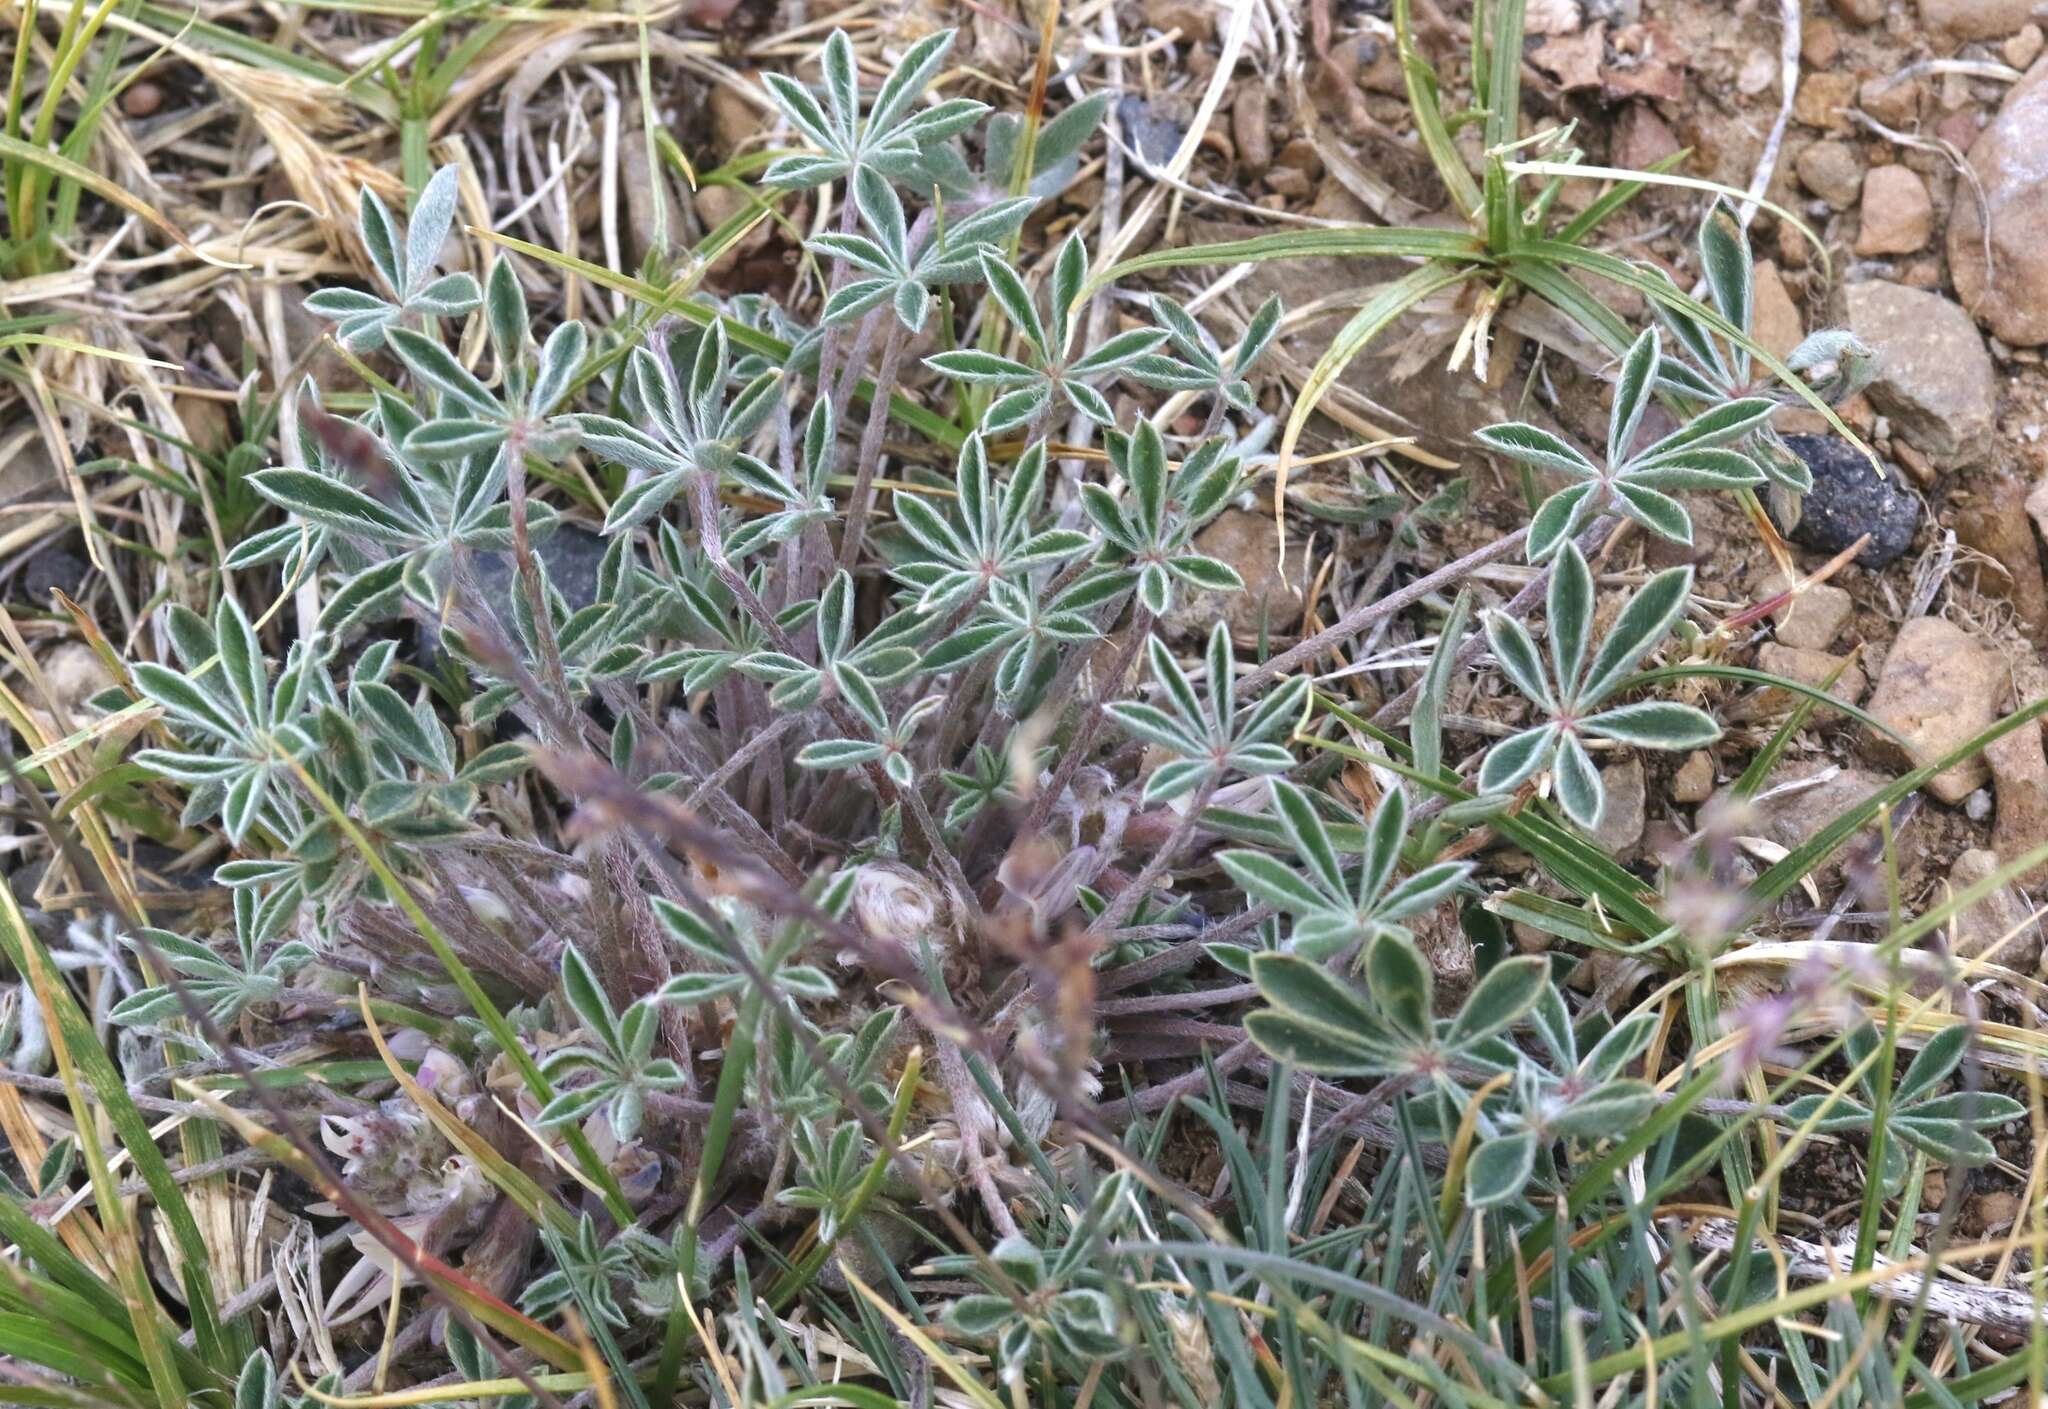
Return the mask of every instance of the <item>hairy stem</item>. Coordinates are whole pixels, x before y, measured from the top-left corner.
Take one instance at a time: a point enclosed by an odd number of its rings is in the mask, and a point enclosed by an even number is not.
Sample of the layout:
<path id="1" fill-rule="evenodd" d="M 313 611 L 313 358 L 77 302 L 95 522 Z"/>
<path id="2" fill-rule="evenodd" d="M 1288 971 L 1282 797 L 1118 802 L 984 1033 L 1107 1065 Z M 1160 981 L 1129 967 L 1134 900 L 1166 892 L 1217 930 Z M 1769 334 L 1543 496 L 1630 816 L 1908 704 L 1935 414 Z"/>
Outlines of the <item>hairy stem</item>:
<path id="1" fill-rule="evenodd" d="M 855 479 L 848 503 L 847 517 L 839 557 L 839 567 L 851 571 L 857 564 L 871 506 L 872 486 L 880 460 L 883 437 L 889 418 L 890 396 L 895 386 L 901 357 L 908 339 L 900 321 L 890 316 L 868 415 L 858 450 Z"/>

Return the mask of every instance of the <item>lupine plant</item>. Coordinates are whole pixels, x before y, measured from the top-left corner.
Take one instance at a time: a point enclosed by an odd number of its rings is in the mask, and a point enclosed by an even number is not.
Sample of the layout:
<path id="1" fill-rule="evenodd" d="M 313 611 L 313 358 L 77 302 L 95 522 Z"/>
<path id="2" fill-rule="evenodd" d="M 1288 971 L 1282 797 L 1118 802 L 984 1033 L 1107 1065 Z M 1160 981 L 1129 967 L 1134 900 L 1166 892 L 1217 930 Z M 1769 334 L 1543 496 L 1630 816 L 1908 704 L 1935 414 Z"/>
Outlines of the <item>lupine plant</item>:
<path id="1" fill-rule="evenodd" d="M 450 1399 L 725 1402 L 1218 1404 L 1741 1402 L 1752 1379 L 1810 1402 L 1871 1402 L 1927 1375 L 1915 1335 L 1866 1360 L 1801 1319 L 1822 1294 L 1746 1299 L 1750 1232 L 1722 1284 L 1688 1275 L 1689 1219 L 1710 1174 L 1746 1231 L 1771 1213 L 1753 1178 L 1818 1139 L 1883 1146 L 1859 1248 L 1870 1262 L 1886 1217 L 1901 1265 L 1918 1234 L 1883 1201 L 1931 1161 L 1983 1167 L 2017 1102 L 1971 1088 L 1969 987 L 1907 1013 L 1904 919 L 1830 1000 L 1868 1005 L 1875 972 L 1890 1002 L 1800 1068 L 1723 1065 L 1724 975 L 1664 915 L 1654 864 L 1604 846 L 1601 757 L 1761 744 L 1715 720 L 1725 635 L 1696 632 L 1691 570 L 1636 574 L 1636 536 L 1692 541 L 1679 493 L 1801 492 L 1767 425 L 1790 394 L 1755 375 L 1745 238 L 1718 207 L 1699 240 L 1707 302 L 1585 243 L 1625 193 L 1572 220 L 1515 193 L 1521 5 L 1475 24 L 1473 115 L 1491 135 L 1475 182 L 1397 0 L 1401 56 L 1429 148 L 1475 231 L 1373 231 L 1350 248 L 1429 261 L 1380 293 L 1322 363 L 1339 368 L 1402 307 L 1472 280 L 1476 340 L 1506 298 L 1541 296 L 1600 333 L 1615 397 L 1601 446 L 1522 421 L 1485 428 L 1468 449 L 1554 477 L 1520 534 L 1436 566 L 1434 540 L 1483 478 L 1423 487 L 1353 463 L 1365 508 L 1296 524 L 1326 563 L 1298 616 L 1246 636 L 1229 610 L 1266 563 L 1227 557 L 1214 527 L 1274 484 L 1257 422 L 1308 413 L 1261 359 L 1286 333 L 1284 308 L 1113 284 L 1199 262 L 1179 252 L 1091 270 L 1092 230 L 1053 222 L 1109 97 L 997 116 L 949 88 L 950 33 L 920 38 L 878 82 L 840 31 L 818 53 L 819 84 L 766 75 L 778 127 L 758 192 L 792 245 L 788 288 L 719 299 L 703 259 L 618 318 L 562 319 L 553 259 L 455 236 L 456 170 L 430 174 L 406 217 L 364 194 L 359 282 L 311 301 L 371 380 L 300 400 L 288 443 L 251 483 L 272 514 L 167 607 L 112 698 L 134 756 L 103 785 L 113 816 L 146 820 L 233 892 L 232 918 L 130 930 L 157 973 L 111 1014 L 176 1080 L 179 1119 L 220 1118 L 388 1252 L 393 1300 L 432 1297 L 447 1315 L 391 1352 Z M 16 1333 L 46 1307 L 88 1304 L 112 1353 L 107 1402 L 174 1375 L 172 1402 L 280 1404 L 277 1372 L 212 1323 L 204 1277 L 187 1276 L 193 1344 L 171 1336 L 138 1252 L 117 1296 L 87 1266 L 126 1229 L 110 1191 L 89 1248 L 0 1199 L 0 1233 L 24 1252 L 0 1290 L 0 1347 L 78 1379 L 80 1356 Z M 37 1052 L 88 1073 L 177 1242 L 184 1196 L 106 1048 L 27 925 L 0 916 L 12 974 L 63 996 Z M 1832 832 L 1729 884 L 1756 931 L 1717 937 L 1736 963 L 1842 836 Z M 1658 328 L 1627 330 L 1573 274 L 1621 272 L 1655 291 Z M 1868 371 L 1852 343 L 1818 334 L 1791 361 L 1836 396 Z M 310 990 L 334 1000 L 308 1046 L 251 1047 Z M 1337 248 L 1321 231 L 1253 241 L 1243 259 Z M 340 1149 L 297 1139 L 307 1108 L 348 1132 Z M 1972 1360 L 1972 1397 L 2012 1388 L 2017 1372 Z M 1916 773 L 1857 806 L 1857 826 L 1918 788 Z M 1485 568 L 1521 546 L 1513 595 Z M 353 1029 L 399 1012 L 402 1041 Z M 82 1097 L 77 1159 L 99 1157 Z M 780 217 L 829 199 L 838 223 Z M 195 1030 L 229 1039 L 192 1065 Z M 1926 1041 L 1896 1078 L 1894 1046 Z"/>

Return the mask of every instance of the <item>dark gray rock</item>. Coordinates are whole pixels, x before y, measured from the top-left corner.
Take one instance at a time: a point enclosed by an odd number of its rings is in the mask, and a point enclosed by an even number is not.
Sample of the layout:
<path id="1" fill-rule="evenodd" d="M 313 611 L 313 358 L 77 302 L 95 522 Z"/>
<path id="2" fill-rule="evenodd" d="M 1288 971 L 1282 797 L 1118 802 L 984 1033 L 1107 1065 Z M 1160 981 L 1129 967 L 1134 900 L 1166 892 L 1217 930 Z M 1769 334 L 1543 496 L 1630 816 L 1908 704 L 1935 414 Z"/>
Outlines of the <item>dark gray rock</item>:
<path id="1" fill-rule="evenodd" d="M 82 552 L 83 539 L 74 532 L 61 536 L 34 550 L 23 567 L 20 580 L 20 598 L 42 609 L 49 609 L 51 589 L 60 589 L 70 596 L 78 596 L 93 569 Z"/>
<path id="2" fill-rule="evenodd" d="M 534 552 L 554 588 L 562 594 L 572 612 L 596 601 L 598 571 L 609 543 L 603 536 L 571 523 L 562 523 L 550 534 L 533 542 Z M 513 553 L 477 553 L 474 567 L 480 587 L 500 617 L 506 619 L 512 594 L 520 590 Z"/>
<path id="3" fill-rule="evenodd" d="M 1186 136 L 1187 124 L 1174 118 L 1160 105 L 1136 95 L 1126 95 L 1117 106 L 1117 118 L 1127 137 L 1146 160 L 1155 166 L 1165 166 Z"/>
<path id="4" fill-rule="evenodd" d="M 1889 466 L 1882 476 L 1849 440 L 1828 435 L 1791 435 L 1784 441 L 1809 469 L 1813 479 L 1813 491 L 1805 497 L 1801 519 L 1790 535 L 1793 541 L 1817 551 L 1832 553 L 1842 551 L 1867 532 L 1872 539 L 1856 559 L 1864 567 L 1877 568 L 1896 560 L 1910 547 L 1920 515 L 1920 502 L 1908 492 L 1898 469 Z"/>

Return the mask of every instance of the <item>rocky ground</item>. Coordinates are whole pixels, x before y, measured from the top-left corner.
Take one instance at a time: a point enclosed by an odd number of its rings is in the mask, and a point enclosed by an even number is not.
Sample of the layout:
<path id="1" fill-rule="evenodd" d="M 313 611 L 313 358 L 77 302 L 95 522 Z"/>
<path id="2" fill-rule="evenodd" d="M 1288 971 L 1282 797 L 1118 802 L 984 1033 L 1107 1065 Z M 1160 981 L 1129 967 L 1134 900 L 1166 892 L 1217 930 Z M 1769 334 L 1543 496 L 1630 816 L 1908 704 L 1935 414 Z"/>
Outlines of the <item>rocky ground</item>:
<path id="1" fill-rule="evenodd" d="M 1530 5 L 1530 105 L 1557 123 L 1573 122 L 1591 161 L 1638 168 L 1685 147 L 1680 173 L 1746 190 L 1762 166 L 1767 200 L 1808 224 L 1822 249 L 1767 207 L 1754 220 L 1759 341 L 1781 356 L 1818 327 L 1848 327 L 1881 353 L 1882 371 L 1843 415 L 1882 454 L 1884 479 L 1807 410 L 1783 412 L 1784 428 L 1815 473 L 1816 490 L 1788 530 L 1804 573 L 1869 533 L 1863 554 L 1762 628 L 1742 633 L 1730 660 L 1813 684 L 1824 682 L 1907 738 L 1908 750 L 1838 714 L 1820 711 L 1788 750 L 1749 838 L 1759 861 L 1799 842 L 1856 799 L 2048 691 L 2048 595 L 2039 554 L 2048 526 L 2048 381 L 2041 360 L 2048 330 L 2048 84 L 2042 24 L 2029 0 L 1795 0 L 1800 39 L 1789 121 L 1771 162 L 1765 152 L 1784 97 L 1777 7 L 1670 0 L 1545 0 Z M 1239 90 L 1233 113 L 1236 170 L 1256 203 L 1330 216 L 1389 219 L 1398 201 L 1427 199 L 1427 175 L 1400 144 L 1405 100 L 1383 27 L 1368 9 L 1337 14 L 1304 111 L 1252 87 Z M 1592 442 L 1605 415 L 1601 384 L 1563 357 L 1529 354 L 1522 334 L 1546 331 L 1508 316 L 1486 382 L 1443 371 L 1440 352 L 1463 318 L 1449 309 L 1409 323 L 1344 379 L 1354 410 L 1476 473 L 1480 514 L 1446 529 L 1453 546 L 1519 520 L 1519 485 L 1474 461 L 1464 437 L 1474 426 L 1537 409 Z M 1904 825 L 1905 904 L 1918 905 L 2048 840 L 2048 759 L 2035 730 L 2009 736 L 1984 764 L 1938 776 Z M 1648 862 L 1696 831 L 1699 813 L 1792 708 L 1793 697 L 1767 689 L 1713 695 L 1734 729 L 1724 744 L 1647 778 L 1609 776 L 1609 789 L 1642 805 L 1619 808 L 1605 839 L 1617 852 Z M 1734 614 L 1786 586 L 1757 532 L 1729 503 L 1695 500 L 1700 596 Z M 1693 280 L 1697 192 L 1652 192 L 1610 228 L 1609 246 Z M 1956 936 L 1964 953 L 2001 935 L 2045 897 L 2031 889 L 1984 904 Z M 1238 562 L 1270 556 L 1272 529 L 1255 521 L 1210 530 Z M 1266 266 L 1248 280 L 1258 292 L 1301 290 L 1313 270 Z M 1156 0 L 1153 23 L 1203 29 L 1198 8 Z M 2042 956 L 2038 931 L 2001 953 L 2029 974 Z M 1299 611 L 1300 584 L 1269 580 L 1275 616 Z M 1645 545 L 1623 539 L 1605 565 L 1622 573 L 1644 562 Z M 1311 361 L 1331 321 L 1296 329 L 1294 353 Z M 1189 240 L 1239 233 L 1237 221 L 1201 221 Z M 1635 318 L 1642 309 L 1616 288 L 1614 306 Z M 1671 561 L 1653 544 L 1648 566 Z"/>

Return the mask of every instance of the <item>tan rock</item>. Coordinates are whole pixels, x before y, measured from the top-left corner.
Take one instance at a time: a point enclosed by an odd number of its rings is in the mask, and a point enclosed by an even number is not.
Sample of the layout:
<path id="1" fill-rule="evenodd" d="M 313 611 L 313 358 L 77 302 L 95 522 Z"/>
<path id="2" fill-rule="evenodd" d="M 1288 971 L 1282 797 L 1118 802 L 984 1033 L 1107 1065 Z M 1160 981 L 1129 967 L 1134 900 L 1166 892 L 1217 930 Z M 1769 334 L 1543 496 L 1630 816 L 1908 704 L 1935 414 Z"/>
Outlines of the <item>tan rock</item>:
<path id="1" fill-rule="evenodd" d="M 1985 757 L 1991 772 L 1996 805 L 1991 847 L 2003 862 L 2011 865 L 2048 841 L 2048 753 L 2044 753 L 2041 728 L 2036 722 L 2013 729 L 1985 748 Z M 2048 880 L 2048 862 L 2033 867 L 2023 878 L 2024 885 L 2037 886 Z"/>
<path id="2" fill-rule="evenodd" d="M 2047 42 L 2042 26 L 2036 23 L 2028 23 L 2012 36 L 2006 40 L 2002 47 L 2002 53 L 2008 65 L 2023 72 L 2040 56 Z"/>
<path id="3" fill-rule="evenodd" d="M 1625 170 L 1643 170 L 1679 151 L 1682 144 L 1649 102 L 1633 102 L 1624 107 L 1616 125 L 1611 154 L 1612 165 Z"/>
<path id="4" fill-rule="evenodd" d="M 1801 151 L 1795 163 L 1795 170 L 1802 185 L 1837 210 L 1846 210 L 1858 200 L 1863 180 L 1864 163 L 1850 143 L 1830 139 L 1814 142 Z"/>
<path id="5" fill-rule="evenodd" d="M 2001 1232 L 2011 1227 L 2018 1218 L 2022 1207 L 2020 1198 L 2008 1191 L 1993 1191 L 1974 1196 L 1968 1201 L 1961 1221 L 1965 1232 L 1972 1236 Z"/>
<path id="6" fill-rule="evenodd" d="M 1711 795 L 1715 781 L 1715 766 L 1711 754 L 1704 750 L 1697 750 L 1687 756 L 1674 775 L 1671 786 L 1671 795 L 1675 801 L 1688 804 L 1701 802 Z"/>
<path id="7" fill-rule="evenodd" d="M 1890 127 L 1900 128 L 1914 121 L 1918 112 L 1920 86 L 1916 77 L 1895 75 L 1880 75 L 1865 81 L 1859 90 L 1859 106 L 1872 117 Z"/>
<path id="8" fill-rule="evenodd" d="M 729 157 L 770 126 L 774 118 L 774 109 L 731 86 L 722 83 L 712 85 L 706 102 L 718 151 Z M 760 92 L 758 71 L 745 75 L 744 80 L 749 92 Z"/>
<path id="9" fill-rule="evenodd" d="M 1773 261 L 1760 259 L 1754 264 L 1752 333 L 1756 341 L 1782 361 L 1803 339 L 1805 334 L 1801 315 Z"/>
<path id="10" fill-rule="evenodd" d="M 1261 174 L 1272 164 L 1273 152 L 1268 116 L 1268 95 L 1263 85 L 1247 84 L 1240 88 L 1232 107 L 1232 132 L 1238 163 L 1243 170 L 1254 176 Z"/>
<path id="11" fill-rule="evenodd" d="M 2018 347 L 2048 343 L 2048 180 L 2043 180 L 2042 152 L 2048 149 L 2048 60 L 2039 60 L 2009 93 L 1996 118 L 1968 148 L 1968 160 L 1983 193 L 1983 201 L 1958 198 L 1949 219 L 1947 249 L 1956 292 L 1962 304 L 2002 341 Z M 1985 259 L 1987 213 L 1990 221 L 1990 264 Z"/>
<path id="12" fill-rule="evenodd" d="M 1776 639 L 1784 645 L 1810 651 L 1824 651 L 1833 644 L 1853 614 L 1853 599 L 1847 591 L 1826 582 L 1807 586 L 1774 613 Z M 1775 572 L 1766 577 L 1762 590 L 1771 594 L 1785 591 L 1789 585 L 1783 575 Z"/>
<path id="13" fill-rule="evenodd" d="M 1834 21 L 1824 16 L 1807 18 L 1801 36 L 1801 57 L 1807 68 L 1819 70 L 1829 68 L 1839 59 L 1842 46 L 1841 33 Z"/>
<path id="14" fill-rule="evenodd" d="M 1869 25 L 1877 23 L 1884 18 L 1887 0 L 1833 0 L 1833 8 L 1841 18 L 1857 25 Z"/>
<path id="15" fill-rule="evenodd" d="M 1927 188 L 1918 174 L 1901 164 L 1872 168 L 1864 178 L 1861 200 L 1861 227 L 1855 247 L 1856 253 L 1868 256 L 1913 253 L 1926 246 L 1932 234 L 1933 206 Z"/>
<path id="16" fill-rule="evenodd" d="M 1642 837 L 1646 819 L 1646 788 L 1644 768 L 1640 758 L 1632 756 L 1600 770 L 1606 802 L 1600 826 L 1593 834 L 1593 841 L 1612 857 L 1625 858 L 1633 854 Z"/>
<path id="17" fill-rule="evenodd" d="M 1769 641 L 1757 650 L 1756 669 L 1816 689 L 1827 688 L 1832 696 L 1852 705 L 1859 701 L 1868 683 L 1864 672 L 1847 658 L 1815 650 L 1805 650 Z M 1735 704 L 1730 717 L 1742 721 L 1774 717 L 1795 708 L 1806 696 L 1775 686 L 1764 687 Z M 1835 713 L 1821 706 L 1815 717 L 1830 717 Z"/>
<path id="18" fill-rule="evenodd" d="M 1939 468 L 1952 469 L 1985 459 L 1996 448 L 1995 419 L 1999 379 L 1981 335 L 1963 308 L 1939 295 L 1882 281 L 1868 280 L 1846 285 L 1840 291 L 1840 322 L 1880 354 L 1876 377 L 1867 390 L 1871 403 L 1892 420 L 1895 435 L 1913 443 Z"/>
<path id="19" fill-rule="evenodd" d="M 1794 115 L 1801 123 L 1824 131 L 1846 133 L 1852 130 L 1852 123 L 1845 113 L 1853 106 L 1859 84 L 1856 74 L 1833 70 L 1807 74 L 1800 83 L 1795 99 Z"/>
<path id="20" fill-rule="evenodd" d="M 1267 514 L 1232 509 L 1226 511 L 1195 537 L 1193 551 L 1221 560 L 1237 571 L 1247 585 L 1241 593 L 1179 593 L 1176 605 L 1163 624 L 1170 635 L 1187 636 L 1206 634 L 1219 618 L 1227 622 L 1234 638 L 1247 645 L 1259 640 L 1262 630 L 1267 639 L 1294 638 L 1300 630 L 1308 561 L 1297 545 L 1289 554 L 1284 578 L 1279 567 L 1280 540 L 1273 520 Z"/>
<path id="21" fill-rule="evenodd" d="M 1867 712 L 1905 740 L 1902 746 L 1886 735 L 1870 730 L 1872 752 L 1904 768 L 1919 768 L 1944 758 L 1993 723 L 2006 690 L 2004 666 L 1993 651 L 1957 626 L 1940 618 L 1922 617 L 1906 622 L 1895 638 L 1867 707 Z M 1988 767 L 1979 755 L 1940 772 L 1926 784 L 1926 791 L 1939 801 L 1953 805 L 1962 801 L 1989 777 Z"/>
<path id="22" fill-rule="evenodd" d="M 1989 561 L 1960 564 L 1962 575 L 1982 593 L 2009 601 L 2031 640 L 2048 642 L 2048 594 L 2029 517 L 2027 489 L 2015 476 L 2001 474 L 1982 486 L 1955 512 L 1953 525 L 1959 541 Z"/>
<path id="23" fill-rule="evenodd" d="M 1973 41 L 2000 39 L 2013 34 L 2029 22 L 2038 0 L 1918 0 L 1922 26 L 1939 41 L 1952 45 Z"/>
<path id="24" fill-rule="evenodd" d="M 1824 827 L 1892 783 L 1891 777 L 1863 768 L 1819 764 L 1782 767 L 1772 772 L 1742 821 L 1744 835 L 1756 835 L 1789 850 L 1803 845 Z M 1917 817 L 1908 821 L 1898 835 L 1901 846 L 1916 845 L 1924 825 Z M 1840 875 L 1840 848 L 1822 861 L 1820 869 L 1823 874 Z M 1729 795 L 1725 788 L 1709 806 L 1719 806 Z"/>
<path id="25" fill-rule="evenodd" d="M 2031 909 L 2010 885 L 2000 886 L 1956 914 L 1952 921 L 1951 952 L 1959 959 L 1987 958 L 1989 962 L 2030 975 L 2039 965 L 2042 952 L 2042 937 L 2039 923 L 2031 918 Z M 1950 890 L 1955 895 L 1994 876 L 2001 864 L 1998 855 L 1990 850 L 1970 849 L 1956 858 L 1947 877 Z"/>

